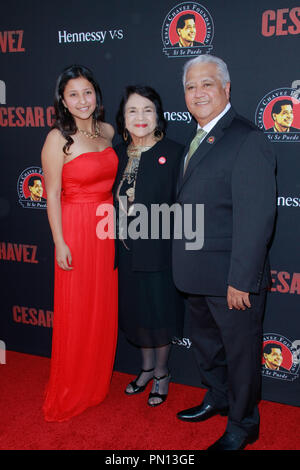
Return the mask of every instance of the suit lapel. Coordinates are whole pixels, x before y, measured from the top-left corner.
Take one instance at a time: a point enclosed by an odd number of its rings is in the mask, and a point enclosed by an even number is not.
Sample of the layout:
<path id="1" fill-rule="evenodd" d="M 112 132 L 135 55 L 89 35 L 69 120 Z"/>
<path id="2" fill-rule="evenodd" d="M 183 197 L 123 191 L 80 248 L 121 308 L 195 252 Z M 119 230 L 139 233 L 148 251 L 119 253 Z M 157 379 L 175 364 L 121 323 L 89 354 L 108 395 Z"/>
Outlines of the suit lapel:
<path id="1" fill-rule="evenodd" d="M 181 159 L 179 175 L 177 183 L 177 193 L 181 187 L 183 182 L 183 173 L 184 169 L 185 159 L 187 155 L 189 150 L 190 144 L 192 140 L 195 135 L 196 131 L 197 128 L 195 128 L 192 133 L 191 133 L 183 152 L 183 156 Z"/>
<path id="2" fill-rule="evenodd" d="M 234 111 L 231 107 L 227 113 L 221 118 L 209 133 L 204 139 L 194 154 L 191 158 L 185 173 L 183 176 L 184 161 L 190 145 L 190 140 L 184 151 L 184 156 L 181 163 L 180 172 L 179 182 L 178 187 L 178 193 L 192 174 L 195 169 L 200 163 L 207 154 L 213 149 L 216 144 L 222 137 L 226 128 L 230 125 L 235 115 Z"/>

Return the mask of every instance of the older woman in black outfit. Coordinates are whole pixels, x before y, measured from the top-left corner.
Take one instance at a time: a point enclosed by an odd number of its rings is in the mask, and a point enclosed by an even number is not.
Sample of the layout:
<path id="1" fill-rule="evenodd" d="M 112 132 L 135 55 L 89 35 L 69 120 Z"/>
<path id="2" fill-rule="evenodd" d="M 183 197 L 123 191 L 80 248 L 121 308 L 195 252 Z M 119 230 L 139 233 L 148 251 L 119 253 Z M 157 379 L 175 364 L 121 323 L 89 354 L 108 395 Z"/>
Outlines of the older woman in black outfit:
<path id="1" fill-rule="evenodd" d="M 158 406 L 167 399 L 170 376 L 168 369 L 168 360 L 172 338 L 181 336 L 183 320 L 183 299 L 173 284 L 171 270 L 171 237 L 163 239 L 160 232 L 157 238 L 151 238 L 151 228 L 155 222 L 151 217 L 151 206 L 165 204 L 171 207 L 175 200 L 176 183 L 183 146 L 165 137 L 166 122 L 164 117 L 160 98 L 156 91 L 147 86 L 130 86 L 126 88 L 117 116 L 117 125 L 119 133 L 123 136 L 124 143 L 117 145 L 115 150 L 119 158 L 119 167 L 115 185 L 115 199 L 118 212 L 118 248 L 117 252 L 119 275 L 119 323 L 127 338 L 131 343 L 140 348 L 142 355 L 142 368 L 137 378 L 128 385 L 125 391 L 130 396 L 144 391 L 148 383 L 153 379 L 153 386 L 147 402 L 151 406 Z M 135 204 L 142 204 L 148 210 L 147 227 L 141 227 L 140 231 L 148 229 L 148 238 L 130 237 L 130 225 L 134 220 Z"/>

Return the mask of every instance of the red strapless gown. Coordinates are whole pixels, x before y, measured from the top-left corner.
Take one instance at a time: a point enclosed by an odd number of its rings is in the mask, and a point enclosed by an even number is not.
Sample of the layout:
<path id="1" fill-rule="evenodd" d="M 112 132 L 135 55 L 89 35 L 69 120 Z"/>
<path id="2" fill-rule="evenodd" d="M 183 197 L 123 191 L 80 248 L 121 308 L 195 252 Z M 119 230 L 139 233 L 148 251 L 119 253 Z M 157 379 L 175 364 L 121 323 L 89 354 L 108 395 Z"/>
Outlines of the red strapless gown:
<path id="1" fill-rule="evenodd" d="M 113 269 L 114 263 L 114 242 L 113 238 L 99 239 L 96 234 L 96 227 L 101 218 L 95 214 L 100 203 L 112 204 L 112 187 L 117 170 L 118 160 L 114 150 L 110 147 L 100 152 L 87 152 L 64 164 L 62 175 L 62 219 L 64 239 L 71 251 L 73 271 L 65 271 L 55 265 L 54 314 L 51 367 L 50 377 L 43 409 L 46 421 L 64 421 L 80 413 L 88 407 L 99 404 L 108 393 L 114 361 L 117 335 L 117 271 Z"/>

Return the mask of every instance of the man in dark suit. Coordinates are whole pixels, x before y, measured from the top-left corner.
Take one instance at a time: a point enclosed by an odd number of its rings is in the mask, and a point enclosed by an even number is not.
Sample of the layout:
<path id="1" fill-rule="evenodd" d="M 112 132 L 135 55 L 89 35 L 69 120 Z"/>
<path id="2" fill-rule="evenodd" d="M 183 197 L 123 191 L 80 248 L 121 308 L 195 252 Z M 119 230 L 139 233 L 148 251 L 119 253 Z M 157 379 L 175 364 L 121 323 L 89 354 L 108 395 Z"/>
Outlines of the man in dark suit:
<path id="1" fill-rule="evenodd" d="M 217 414 L 228 415 L 227 432 L 208 450 L 238 450 L 257 439 L 259 427 L 259 415 L 257 405 L 259 399 L 261 366 L 262 322 L 266 292 L 270 280 L 267 256 L 269 243 L 273 230 L 276 206 L 275 161 L 271 146 L 262 132 L 247 120 L 237 115 L 230 104 L 230 79 L 226 64 L 215 56 L 203 55 L 188 62 L 184 70 L 184 85 L 187 108 L 199 124 L 197 135 L 186 147 L 179 177 L 177 201 L 183 209 L 187 205 L 196 209 L 197 204 L 204 204 L 204 244 L 202 249 L 193 249 L 184 237 L 175 239 L 173 245 L 173 273 L 176 286 L 187 294 L 190 316 L 193 348 L 203 384 L 208 390 L 201 405 L 179 412 L 177 416 L 181 420 L 195 422 L 203 421 Z"/>

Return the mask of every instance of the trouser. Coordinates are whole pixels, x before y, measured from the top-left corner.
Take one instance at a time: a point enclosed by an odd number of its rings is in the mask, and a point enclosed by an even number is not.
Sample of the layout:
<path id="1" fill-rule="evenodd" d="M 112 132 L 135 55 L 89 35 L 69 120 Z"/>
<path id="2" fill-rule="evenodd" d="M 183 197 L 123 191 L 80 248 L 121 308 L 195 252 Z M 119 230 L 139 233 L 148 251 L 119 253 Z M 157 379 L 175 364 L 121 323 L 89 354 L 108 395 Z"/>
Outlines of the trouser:
<path id="1" fill-rule="evenodd" d="M 259 426 L 259 414 L 257 405 L 260 395 L 261 377 L 262 322 L 266 295 L 265 290 L 258 294 L 250 295 L 251 308 L 244 310 L 228 309 L 226 297 L 218 297 L 195 295 L 188 295 L 191 325 L 191 337 L 197 364 L 199 368 L 203 385 L 209 389 L 203 402 L 218 408 L 229 407 L 227 431 L 234 432 L 244 437 L 257 431 Z"/>

